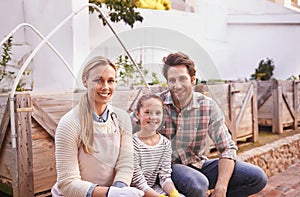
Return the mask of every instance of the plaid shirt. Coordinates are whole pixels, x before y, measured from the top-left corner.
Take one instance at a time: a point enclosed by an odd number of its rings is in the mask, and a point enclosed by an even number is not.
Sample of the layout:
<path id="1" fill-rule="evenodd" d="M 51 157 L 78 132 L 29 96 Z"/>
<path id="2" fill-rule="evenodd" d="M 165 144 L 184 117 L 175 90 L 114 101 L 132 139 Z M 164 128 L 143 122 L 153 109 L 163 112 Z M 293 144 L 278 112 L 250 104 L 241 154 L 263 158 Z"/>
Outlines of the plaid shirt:
<path id="1" fill-rule="evenodd" d="M 229 133 L 224 121 L 224 114 L 213 99 L 209 98 L 198 92 L 193 92 L 192 101 L 184 108 L 180 111 L 175 107 L 169 90 L 160 93 L 164 103 L 164 125 L 159 132 L 171 140 L 173 152 L 172 159 L 174 163 L 181 163 L 186 165 L 198 162 L 203 163 L 207 158 L 205 155 L 207 150 L 209 150 L 209 137 L 211 138 L 215 146 L 221 154 L 219 158 L 229 158 L 235 160 L 237 148 Z"/>

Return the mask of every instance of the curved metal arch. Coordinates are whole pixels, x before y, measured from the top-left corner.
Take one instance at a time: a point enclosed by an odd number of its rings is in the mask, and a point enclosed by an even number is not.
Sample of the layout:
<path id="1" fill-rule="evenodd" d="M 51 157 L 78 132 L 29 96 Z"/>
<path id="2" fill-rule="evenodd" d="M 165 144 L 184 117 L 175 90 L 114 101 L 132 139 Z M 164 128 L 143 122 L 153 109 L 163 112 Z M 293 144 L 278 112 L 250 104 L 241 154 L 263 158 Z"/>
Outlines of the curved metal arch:
<path id="1" fill-rule="evenodd" d="M 150 87 L 146 83 L 146 81 L 141 71 L 135 62 L 123 43 L 112 27 L 110 23 L 106 18 L 99 7 L 94 4 L 89 3 L 84 5 L 80 8 L 69 15 L 63 20 L 45 37 L 38 33 L 43 39 L 30 54 L 20 69 L 14 81 L 11 92 L 9 97 L 10 103 L 10 112 L 11 132 L 12 144 L 12 148 L 16 148 L 16 130 L 15 126 L 14 105 L 14 98 L 16 90 L 17 85 L 22 75 L 22 74 L 28 66 L 31 61 L 36 54 L 46 42 L 50 47 L 52 46 L 48 41 L 53 35 L 71 19 L 76 15 L 86 8 L 89 7 L 94 7 L 102 16 L 108 26 L 121 45 L 122 47 L 126 52 L 133 64 L 140 74 L 146 85 L 150 91 Z M 1 41 L 1 44 L 5 42 L 11 35 L 21 27 L 25 25 L 24 24 L 20 24 L 3 40 L 5 41 Z M 71 73 L 73 73 L 74 72 L 70 69 Z"/>

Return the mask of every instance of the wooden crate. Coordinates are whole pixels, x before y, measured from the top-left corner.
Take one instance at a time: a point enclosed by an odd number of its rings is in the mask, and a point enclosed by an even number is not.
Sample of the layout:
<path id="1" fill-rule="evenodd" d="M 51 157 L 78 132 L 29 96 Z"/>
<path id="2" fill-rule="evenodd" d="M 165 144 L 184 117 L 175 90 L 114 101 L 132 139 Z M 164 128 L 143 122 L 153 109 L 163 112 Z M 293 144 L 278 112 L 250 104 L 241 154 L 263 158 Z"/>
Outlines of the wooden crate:
<path id="1" fill-rule="evenodd" d="M 196 86 L 195 90 L 213 98 L 217 103 L 224 113 L 225 115 L 226 124 L 235 142 L 247 139 L 248 140 L 249 138 L 252 142 L 256 142 L 258 139 L 257 111 L 257 102 L 256 98 L 257 92 L 256 87 L 256 83 L 254 80 L 253 82 L 239 83 L 229 83 L 201 84 Z"/>
<path id="2" fill-rule="evenodd" d="M 298 128 L 300 120 L 300 81 L 274 80 L 269 81 L 259 81 L 258 84 L 258 124 L 261 126 L 268 126 L 272 127 L 272 132 L 277 133 L 282 133 L 286 128 L 290 128 L 294 129 Z"/>
<path id="3" fill-rule="evenodd" d="M 9 105 L 6 104 L 8 96 L 4 99 L 0 97 L 1 104 L 0 147 L 0 190 L 16 197 L 21 196 L 49 196 L 51 188 L 56 181 L 56 177 L 54 147 L 54 140 L 53 138 L 57 124 L 62 115 L 69 111 L 78 100 L 78 95 L 69 94 L 51 95 L 31 95 L 28 93 L 17 93 L 15 103 L 16 134 L 17 144 L 16 148 L 12 148 L 12 141 L 9 120 Z"/>

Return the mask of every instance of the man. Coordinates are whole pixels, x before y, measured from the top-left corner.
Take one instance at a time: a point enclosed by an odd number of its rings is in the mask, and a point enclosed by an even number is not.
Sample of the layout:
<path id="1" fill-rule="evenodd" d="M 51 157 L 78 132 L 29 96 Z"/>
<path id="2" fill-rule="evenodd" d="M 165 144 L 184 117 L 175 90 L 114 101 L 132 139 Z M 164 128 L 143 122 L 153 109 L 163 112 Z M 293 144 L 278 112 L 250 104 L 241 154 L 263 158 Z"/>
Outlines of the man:
<path id="1" fill-rule="evenodd" d="M 224 121 L 224 116 L 222 112 L 215 102 L 211 98 L 207 97 L 200 93 L 192 91 L 196 80 L 196 72 L 194 62 L 186 55 L 182 53 L 173 53 L 164 58 L 163 74 L 167 81 L 169 89 L 159 94 L 164 100 L 165 114 L 165 122 L 160 132 L 171 140 L 173 152 L 172 157 L 173 161 L 172 170 L 172 179 L 178 191 L 188 197 L 193 197 L 206 196 L 206 191 L 213 189 L 211 196 L 216 197 L 234 196 L 232 197 L 247 196 L 259 192 L 264 188 L 267 182 L 267 177 L 261 168 L 248 163 L 243 162 L 236 159 L 236 154 L 237 148 L 230 135 Z M 208 136 L 211 138 L 220 154 L 220 159 L 208 159 L 205 155 L 205 151 L 209 145 L 207 141 Z"/>

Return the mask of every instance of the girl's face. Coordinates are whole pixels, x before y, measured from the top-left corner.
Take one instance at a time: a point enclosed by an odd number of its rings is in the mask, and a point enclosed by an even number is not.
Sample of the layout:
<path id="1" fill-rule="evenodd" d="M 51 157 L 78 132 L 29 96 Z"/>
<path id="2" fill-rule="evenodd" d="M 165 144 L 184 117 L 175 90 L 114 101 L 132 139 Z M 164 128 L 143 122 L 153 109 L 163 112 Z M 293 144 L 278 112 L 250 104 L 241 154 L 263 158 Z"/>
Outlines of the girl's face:
<path id="1" fill-rule="evenodd" d="M 142 131 L 152 132 L 157 130 L 161 124 L 162 123 L 163 115 L 163 108 L 162 103 L 160 100 L 153 98 L 151 98 L 144 101 L 143 101 L 142 105 L 140 109 L 136 114 L 138 119 L 140 120 L 141 128 Z"/>
<path id="2" fill-rule="evenodd" d="M 95 112 L 102 113 L 110 99 L 111 99 L 113 93 L 115 89 L 115 80 L 116 72 L 112 66 L 108 65 L 101 65 L 93 67 L 89 72 L 88 78 L 85 83 L 88 91 L 89 99 L 91 104 L 94 108 Z"/>

